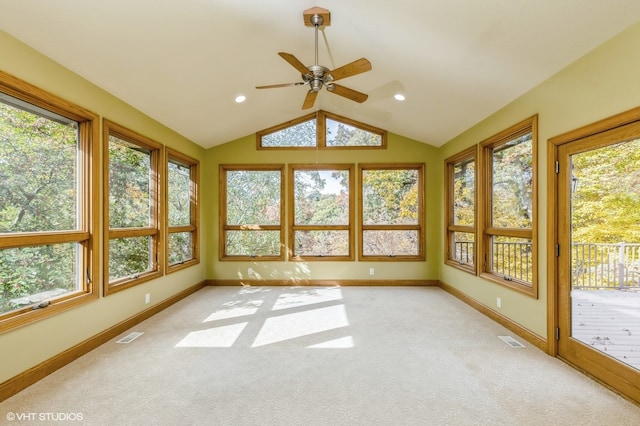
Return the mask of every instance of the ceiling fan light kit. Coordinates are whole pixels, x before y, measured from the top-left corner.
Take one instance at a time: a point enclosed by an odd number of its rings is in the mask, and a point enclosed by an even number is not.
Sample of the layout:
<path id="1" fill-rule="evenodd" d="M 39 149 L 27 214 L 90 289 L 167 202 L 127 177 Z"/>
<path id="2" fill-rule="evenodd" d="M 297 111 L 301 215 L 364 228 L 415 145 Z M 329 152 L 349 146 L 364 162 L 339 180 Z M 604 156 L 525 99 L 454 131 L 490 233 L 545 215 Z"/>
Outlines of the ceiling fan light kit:
<path id="1" fill-rule="evenodd" d="M 335 81 L 372 70 L 371 64 L 366 58 L 362 58 L 332 70 L 318 64 L 318 31 L 320 26 L 330 26 L 330 11 L 319 7 L 314 7 L 302 12 L 305 26 L 315 27 L 315 64 L 307 67 L 293 55 L 284 51 L 277 54 L 301 73 L 302 81 L 298 82 L 260 86 L 255 87 L 259 89 L 276 88 L 303 85 L 308 85 L 309 89 L 303 103 L 302 109 L 312 108 L 318 93 L 324 86 L 330 92 L 359 103 L 366 101 L 368 95 L 334 83 Z"/>

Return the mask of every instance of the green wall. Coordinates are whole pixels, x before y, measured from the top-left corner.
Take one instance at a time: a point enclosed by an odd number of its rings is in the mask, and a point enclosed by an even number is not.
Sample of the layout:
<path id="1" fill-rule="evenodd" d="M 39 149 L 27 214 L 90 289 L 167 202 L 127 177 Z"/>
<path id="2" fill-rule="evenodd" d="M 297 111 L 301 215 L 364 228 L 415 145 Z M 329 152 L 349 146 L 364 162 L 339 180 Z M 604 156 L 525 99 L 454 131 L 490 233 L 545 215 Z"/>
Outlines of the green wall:
<path id="1" fill-rule="evenodd" d="M 341 150 L 257 150 L 255 134 L 209 149 L 206 154 L 206 166 L 202 185 L 208 192 L 203 197 L 210 206 L 206 209 L 215 213 L 208 231 L 208 253 L 214 253 L 208 258 L 207 275 L 208 279 L 227 280 L 247 279 L 247 270 L 250 266 L 262 279 L 295 281 L 332 279 L 341 280 L 438 280 L 440 265 L 438 261 L 439 244 L 439 234 L 441 182 L 440 164 L 437 151 L 434 147 L 394 134 L 388 134 L 387 149 Z M 358 261 L 334 262 L 321 261 L 317 262 L 263 262 L 219 261 L 218 254 L 219 223 L 218 206 L 219 164 L 262 164 L 385 163 L 391 162 L 425 162 L 426 238 L 427 261 L 423 262 L 362 262 Z M 376 271 L 372 278 L 368 272 L 372 266 Z"/>

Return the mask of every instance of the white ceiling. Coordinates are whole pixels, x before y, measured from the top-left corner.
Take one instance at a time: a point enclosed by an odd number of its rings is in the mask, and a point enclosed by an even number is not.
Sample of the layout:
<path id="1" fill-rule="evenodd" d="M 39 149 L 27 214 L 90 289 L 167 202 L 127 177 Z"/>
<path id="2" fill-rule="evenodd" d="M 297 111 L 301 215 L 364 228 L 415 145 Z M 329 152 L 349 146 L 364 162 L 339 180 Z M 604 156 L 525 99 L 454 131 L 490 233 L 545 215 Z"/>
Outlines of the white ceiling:
<path id="1" fill-rule="evenodd" d="M 640 1 L 634 0 L 389 0 L 320 0 L 316 3 L 296 0 L 2 0 L 0 4 L 0 28 L 205 148 L 215 146 L 309 113 L 300 109 L 308 87 L 256 90 L 254 86 L 300 81 L 300 73 L 276 54 L 281 51 L 293 54 L 306 65 L 314 64 L 314 29 L 303 25 L 302 11 L 318 5 L 331 11 L 331 24 L 320 34 L 318 62 L 331 70 L 364 56 L 372 62 L 373 71 L 341 80 L 341 84 L 370 95 L 362 105 L 323 90 L 319 95 L 314 108 L 339 114 L 438 147 L 640 19 Z M 407 100 L 399 103 L 392 98 L 395 92 L 405 93 Z M 238 105 L 233 100 L 239 94 L 247 95 L 247 102 Z"/>

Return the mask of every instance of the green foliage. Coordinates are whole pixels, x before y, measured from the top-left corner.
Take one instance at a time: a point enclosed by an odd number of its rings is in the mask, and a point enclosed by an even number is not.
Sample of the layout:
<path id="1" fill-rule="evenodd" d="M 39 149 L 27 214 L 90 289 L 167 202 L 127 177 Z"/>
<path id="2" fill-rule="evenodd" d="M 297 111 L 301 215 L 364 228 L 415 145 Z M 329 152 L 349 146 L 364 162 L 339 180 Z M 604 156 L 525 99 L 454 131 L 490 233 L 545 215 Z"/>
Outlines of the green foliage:
<path id="1" fill-rule="evenodd" d="M 492 180 L 493 188 L 492 205 L 493 209 L 492 220 L 493 226 L 503 228 L 531 228 L 533 213 L 532 209 L 533 169 L 533 162 L 531 133 L 530 133 L 501 146 L 493 151 L 493 171 Z"/>
<path id="2" fill-rule="evenodd" d="M 634 243 L 640 242 L 640 171 L 640 139 L 629 141 L 584 152 L 572 156 L 572 185 L 574 189 L 572 193 L 572 241 L 584 243 L 617 243 L 621 242 Z"/>
<path id="3" fill-rule="evenodd" d="M 321 171 L 315 170 L 298 170 L 294 173 L 295 213 L 295 224 L 300 225 L 347 225 L 349 221 L 349 172 L 340 170 L 331 171 L 325 170 Z"/>
<path id="4" fill-rule="evenodd" d="M 38 302 L 38 298 L 31 301 L 29 296 L 41 293 L 54 291 L 58 295 L 76 290 L 76 244 L 57 244 L 51 245 L 0 250 L 0 281 L 2 285 L 0 289 L 0 313 L 7 312 L 25 305 Z"/>
<path id="5" fill-rule="evenodd" d="M 76 229 L 77 171 L 76 159 L 77 145 L 77 126 L 64 124 L 0 102 L 0 233 L 71 230 Z"/>
<path id="6" fill-rule="evenodd" d="M 383 224 L 418 224 L 418 171 L 410 169 L 388 170 L 363 170 L 363 207 L 364 224 L 368 225 Z"/>
<path id="7" fill-rule="evenodd" d="M 169 254 L 168 259 L 169 265 L 177 264 L 192 259 L 194 256 L 193 249 L 192 236 L 191 232 L 179 232 L 177 233 L 170 233 L 168 239 L 168 246 Z"/>
<path id="8" fill-rule="evenodd" d="M 191 225 L 191 172 L 190 168 L 170 161 L 168 164 L 168 216 L 169 226 Z"/>
<path id="9" fill-rule="evenodd" d="M 137 147 L 125 141 L 109 135 L 109 228 L 146 227 L 150 225 L 151 217 L 151 183 L 153 179 L 151 172 L 151 157 L 149 151 Z"/>
<path id="10" fill-rule="evenodd" d="M 152 266 L 153 261 L 150 257 L 151 249 L 150 245 L 151 241 L 150 237 L 131 237 L 120 239 L 111 239 L 109 243 L 109 280 L 114 281 L 118 279 L 137 275 L 150 270 Z"/>
<path id="11" fill-rule="evenodd" d="M 270 134 L 262 136 L 262 140 L 261 143 L 263 147 L 314 147 L 317 145 L 316 130 L 316 119 L 314 118 L 302 123 L 282 129 Z"/>
<path id="12" fill-rule="evenodd" d="M 474 200 L 475 192 L 475 160 L 473 161 L 468 161 L 456 164 L 453 171 L 454 175 L 453 180 L 453 220 L 455 225 L 474 226 L 475 218 L 475 204 Z"/>
<path id="13" fill-rule="evenodd" d="M 226 175 L 227 213 L 226 224 L 231 225 L 238 225 L 245 226 L 247 230 L 227 232 L 225 254 L 231 256 L 280 256 L 280 231 L 261 231 L 255 228 L 266 225 L 281 225 L 281 172 L 277 170 L 227 170 Z"/>
<path id="14" fill-rule="evenodd" d="M 280 223 L 280 199 L 281 177 L 280 171 L 261 171 L 239 170 L 237 171 L 227 171 L 227 224 L 236 225 L 272 225 Z"/>
<path id="15" fill-rule="evenodd" d="M 382 139 L 380 135 L 367 131 L 327 118 L 326 121 L 326 145 L 334 147 L 343 146 L 381 146 L 382 142 Z"/>
<path id="16" fill-rule="evenodd" d="M 29 111 L 0 102 L 0 233 L 43 232 L 77 230 L 78 169 L 77 162 L 77 143 L 78 127 L 76 123 L 66 123 L 45 116 L 38 110 Z M 77 262 L 76 244 L 57 244 L 32 247 L 13 248 L 0 250 L 0 314 L 37 301 L 27 296 L 38 294 L 57 295 L 76 290 L 77 282 L 76 266 Z"/>

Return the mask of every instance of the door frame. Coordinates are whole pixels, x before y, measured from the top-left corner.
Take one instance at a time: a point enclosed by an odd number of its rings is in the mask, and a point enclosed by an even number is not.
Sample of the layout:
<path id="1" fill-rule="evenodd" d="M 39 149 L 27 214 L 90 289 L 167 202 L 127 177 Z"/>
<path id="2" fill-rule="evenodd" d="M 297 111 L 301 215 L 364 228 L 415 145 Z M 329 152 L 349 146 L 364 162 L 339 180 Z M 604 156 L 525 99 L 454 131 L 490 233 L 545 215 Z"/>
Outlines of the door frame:
<path id="1" fill-rule="evenodd" d="M 576 141 L 634 123 L 640 122 L 640 107 L 638 107 L 554 137 L 547 140 L 547 204 L 547 341 L 548 345 L 547 352 L 551 355 L 559 358 L 620 393 L 640 404 L 640 387 L 624 378 L 622 373 L 625 368 L 617 365 L 609 372 L 607 368 L 598 367 L 591 361 L 579 365 L 564 357 L 561 351 L 560 339 L 568 339 L 567 330 L 560 329 L 560 311 L 562 307 L 563 298 L 560 292 L 560 281 L 571 278 L 561 276 L 560 259 L 561 242 L 568 218 L 559 217 L 561 209 L 558 204 L 560 190 L 565 190 L 560 181 L 560 151 L 561 147 Z"/>

